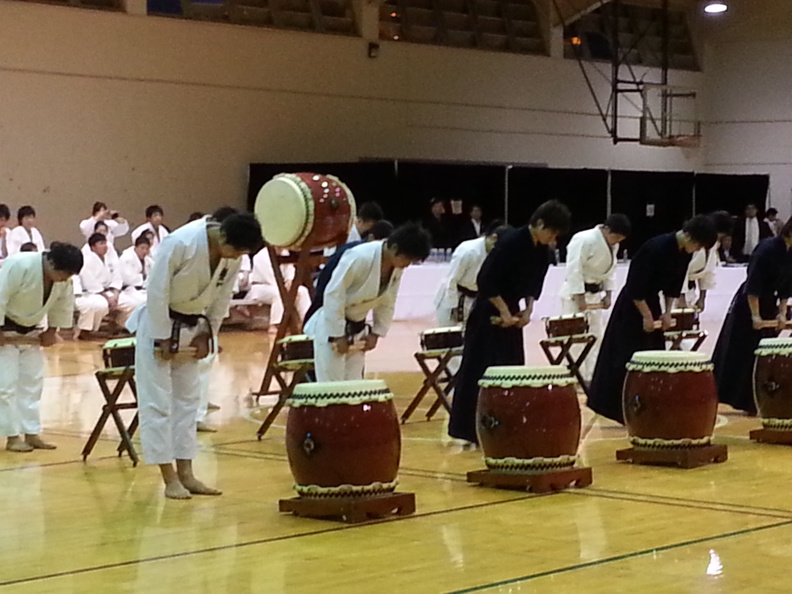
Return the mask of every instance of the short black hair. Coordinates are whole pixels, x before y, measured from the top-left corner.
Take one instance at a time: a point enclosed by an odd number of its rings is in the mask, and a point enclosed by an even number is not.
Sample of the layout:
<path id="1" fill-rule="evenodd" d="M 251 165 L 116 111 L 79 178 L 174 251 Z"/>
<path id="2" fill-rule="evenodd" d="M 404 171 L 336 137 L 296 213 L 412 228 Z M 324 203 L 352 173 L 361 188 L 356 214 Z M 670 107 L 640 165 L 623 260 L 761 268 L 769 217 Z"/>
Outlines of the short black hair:
<path id="1" fill-rule="evenodd" d="M 557 200 L 549 200 L 540 205 L 534 212 L 529 222 L 531 226 L 536 226 L 541 220 L 545 228 L 564 234 L 568 232 L 571 222 L 571 213 L 566 205 Z"/>
<path id="2" fill-rule="evenodd" d="M 225 238 L 225 243 L 240 251 L 247 251 L 252 253 L 258 250 L 263 243 L 262 233 L 260 224 L 258 220 L 252 213 L 244 212 L 230 215 L 221 222 L 221 230 Z"/>
<path id="3" fill-rule="evenodd" d="M 683 227 L 683 231 L 690 236 L 691 239 L 703 247 L 708 249 L 712 247 L 717 240 L 717 232 L 715 223 L 711 217 L 706 215 L 696 215 L 685 223 Z"/>
<path id="4" fill-rule="evenodd" d="M 102 242 L 107 242 L 107 238 L 104 234 L 98 233 L 93 233 L 88 240 L 88 244 L 92 249 L 96 245 Z"/>
<path id="5" fill-rule="evenodd" d="M 23 218 L 28 217 L 26 216 L 31 216 L 35 217 L 36 213 L 35 209 L 31 205 L 26 205 L 19 208 L 17 212 L 17 218 L 19 223 L 21 224 Z"/>
<path id="6" fill-rule="evenodd" d="M 728 211 L 722 210 L 710 213 L 709 215 L 712 219 L 715 225 L 717 234 L 731 235 L 734 225 L 734 219 Z"/>
<path id="7" fill-rule="evenodd" d="M 231 215 L 239 213 L 239 210 L 233 207 L 227 206 L 223 206 L 214 211 L 212 215 L 212 219 L 220 223 Z"/>
<path id="8" fill-rule="evenodd" d="M 11 218 L 11 213 L 10 209 L 7 204 L 1 203 L 0 204 L 0 218 L 3 218 L 7 220 Z"/>
<path id="9" fill-rule="evenodd" d="M 31 242 L 25 242 L 27 243 L 23 243 L 20 247 L 20 252 L 36 252 L 38 251 L 38 247 L 35 243 Z"/>
<path id="10" fill-rule="evenodd" d="M 146 234 L 140 234 L 136 239 L 134 243 L 135 247 L 145 244 L 146 245 L 151 246 L 151 243 Z"/>
<path id="11" fill-rule="evenodd" d="M 79 274 L 83 266 L 83 256 L 79 248 L 68 243 L 55 241 L 51 243 L 49 250 L 45 252 L 45 256 L 56 270 L 74 275 Z"/>
<path id="12" fill-rule="evenodd" d="M 109 227 L 105 221 L 97 221 L 94 226 L 94 232 L 98 232 L 99 227 L 104 227 L 109 230 Z"/>
<path id="13" fill-rule="evenodd" d="M 766 215 L 771 216 L 778 215 L 778 211 L 776 208 L 772 207 L 771 207 L 766 210 Z"/>
<path id="14" fill-rule="evenodd" d="M 431 237 L 427 231 L 414 223 L 407 223 L 394 230 L 387 239 L 387 246 L 396 246 L 396 254 L 405 256 L 414 261 L 423 261 L 429 256 L 432 244 Z"/>
<path id="15" fill-rule="evenodd" d="M 204 213 L 203 213 L 199 211 L 195 211 L 190 214 L 187 221 L 189 223 L 202 218 L 204 217 Z"/>
<path id="16" fill-rule="evenodd" d="M 373 236 L 374 240 L 380 240 L 387 239 L 391 235 L 395 228 L 391 222 L 383 219 L 376 222 L 370 227 L 366 233 L 367 238 L 369 235 Z"/>
<path id="17" fill-rule="evenodd" d="M 491 231 L 492 232 L 488 234 L 497 236 L 499 240 L 503 237 L 508 233 L 514 230 L 513 226 L 506 224 L 502 224 Z"/>
<path id="18" fill-rule="evenodd" d="M 148 219 L 157 214 L 164 216 L 164 210 L 158 205 L 149 205 L 145 210 L 145 217 Z"/>
<path id="19" fill-rule="evenodd" d="M 498 228 L 505 226 L 505 221 L 501 219 L 495 219 L 489 223 L 484 229 L 483 235 L 486 236 L 497 234 Z"/>
<path id="20" fill-rule="evenodd" d="M 357 218 L 363 221 L 377 222 L 384 219 L 384 213 L 380 205 L 376 202 L 366 202 L 361 204 L 357 211 Z"/>
<path id="21" fill-rule="evenodd" d="M 107 210 L 107 206 L 104 202 L 98 201 L 96 202 L 95 202 L 92 208 L 92 215 L 96 214 L 102 210 Z"/>
<path id="22" fill-rule="evenodd" d="M 630 220 L 625 214 L 619 213 L 614 213 L 606 218 L 604 224 L 612 233 L 626 237 L 630 235 L 632 231 L 632 226 Z"/>

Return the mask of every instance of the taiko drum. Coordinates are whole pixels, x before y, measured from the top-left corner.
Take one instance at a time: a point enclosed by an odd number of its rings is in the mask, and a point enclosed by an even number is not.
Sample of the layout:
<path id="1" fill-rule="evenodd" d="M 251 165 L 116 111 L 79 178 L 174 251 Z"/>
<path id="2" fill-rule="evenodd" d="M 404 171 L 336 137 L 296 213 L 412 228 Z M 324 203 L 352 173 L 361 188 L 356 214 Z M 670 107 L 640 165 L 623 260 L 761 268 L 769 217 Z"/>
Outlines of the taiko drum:
<path id="1" fill-rule="evenodd" d="M 754 398 L 761 421 L 765 429 L 780 431 L 792 431 L 792 338 L 767 338 L 760 341 L 756 354 L 754 373 Z"/>

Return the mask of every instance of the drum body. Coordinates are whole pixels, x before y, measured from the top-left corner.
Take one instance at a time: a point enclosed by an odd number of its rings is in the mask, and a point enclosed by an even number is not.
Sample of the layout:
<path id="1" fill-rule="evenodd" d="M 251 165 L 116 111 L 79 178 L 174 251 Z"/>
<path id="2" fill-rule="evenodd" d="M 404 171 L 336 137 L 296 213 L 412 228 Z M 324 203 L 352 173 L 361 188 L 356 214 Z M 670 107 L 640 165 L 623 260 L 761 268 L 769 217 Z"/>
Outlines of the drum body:
<path id="1" fill-rule="evenodd" d="M 106 368 L 121 367 L 133 367 L 135 364 L 135 359 L 136 337 L 125 338 L 110 340 L 103 345 L 103 361 Z"/>
<path id="2" fill-rule="evenodd" d="M 571 314 L 554 317 L 544 318 L 546 333 L 549 338 L 560 337 L 584 334 L 588 333 L 589 327 L 588 320 L 585 314 L 582 313 L 578 314 Z"/>
<path id="3" fill-rule="evenodd" d="M 426 351 L 435 350 L 446 350 L 463 346 L 463 328 L 459 326 L 445 327 L 430 329 L 421 333 L 421 343 L 422 349 Z"/>
<path id="4" fill-rule="evenodd" d="M 392 492 L 396 486 L 401 447 L 399 422 L 393 401 L 393 396 L 382 379 L 299 384 L 291 397 L 286 432 L 286 448 L 296 490 L 302 497 L 362 497 Z"/>
<path id="5" fill-rule="evenodd" d="M 498 472 L 529 473 L 549 472 L 574 466 L 580 439 L 581 416 L 576 390 L 576 381 L 564 366 L 548 367 L 489 367 L 479 382 L 480 389 L 477 412 L 477 432 L 487 467 Z"/>
<path id="6" fill-rule="evenodd" d="M 676 320 L 676 325 L 671 329 L 674 331 L 690 331 L 699 329 L 700 325 L 698 311 L 690 308 L 684 309 L 676 309 L 671 311 L 671 315 L 674 320 Z"/>
<path id="7" fill-rule="evenodd" d="M 281 248 L 298 249 L 304 245 L 316 248 L 335 246 L 345 243 L 356 216 L 356 207 L 354 198 L 348 187 L 336 177 L 311 173 L 285 173 L 277 175 L 262 187 L 258 194 L 255 205 L 255 212 L 261 224 L 264 238 L 270 245 Z"/>
<path id="8" fill-rule="evenodd" d="M 314 360 L 314 350 L 313 339 L 305 335 L 295 335 L 284 338 L 278 344 L 282 345 L 281 354 L 281 361 L 293 361 Z"/>
<path id="9" fill-rule="evenodd" d="M 627 372 L 623 392 L 623 408 L 625 421 L 632 445 L 637 449 L 680 448 L 704 447 L 710 444 L 716 420 L 718 401 L 716 387 L 709 356 L 703 353 L 682 351 L 641 351 L 635 353 L 627 366 Z"/>
<path id="10" fill-rule="evenodd" d="M 765 429 L 780 431 L 792 431 L 792 338 L 767 338 L 760 341 L 756 354 L 754 373 L 754 398 L 761 421 Z"/>

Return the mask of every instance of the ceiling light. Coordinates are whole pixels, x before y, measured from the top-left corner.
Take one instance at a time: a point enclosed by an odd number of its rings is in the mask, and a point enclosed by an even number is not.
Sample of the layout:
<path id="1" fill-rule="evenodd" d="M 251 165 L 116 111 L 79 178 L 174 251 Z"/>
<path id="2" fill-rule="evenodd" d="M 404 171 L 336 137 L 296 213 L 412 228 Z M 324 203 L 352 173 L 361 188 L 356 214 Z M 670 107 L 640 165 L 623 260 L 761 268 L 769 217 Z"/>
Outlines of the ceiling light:
<path id="1" fill-rule="evenodd" d="M 704 7 L 704 11 L 709 14 L 718 14 L 726 12 L 728 10 L 728 6 L 725 1 L 721 0 L 710 0 L 706 2 Z"/>

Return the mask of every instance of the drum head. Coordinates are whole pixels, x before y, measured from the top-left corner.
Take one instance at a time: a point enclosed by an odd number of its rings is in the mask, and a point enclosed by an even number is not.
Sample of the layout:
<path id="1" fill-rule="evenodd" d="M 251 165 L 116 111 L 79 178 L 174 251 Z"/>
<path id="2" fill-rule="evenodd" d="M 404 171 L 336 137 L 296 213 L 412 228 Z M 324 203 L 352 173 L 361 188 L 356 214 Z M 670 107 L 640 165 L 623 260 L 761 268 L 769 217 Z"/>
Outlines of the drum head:
<path id="1" fill-rule="evenodd" d="M 291 174 L 280 174 L 265 184 L 258 193 L 255 205 L 255 213 L 261 225 L 263 236 L 266 242 L 273 246 L 286 248 L 300 244 L 310 231 L 309 211 L 310 191 L 306 189 L 307 195 L 303 190 L 299 177 Z"/>
<path id="2" fill-rule="evenodd" d="M 710 357 L 707 353 L 684 351 L 657 351 L 639 351 L 634 353 L 631 360 L 632 363 L 647 364 L 673 364 L 706 363 L 710 363 Z"/>

